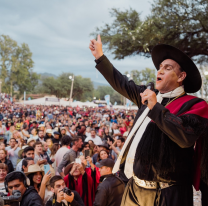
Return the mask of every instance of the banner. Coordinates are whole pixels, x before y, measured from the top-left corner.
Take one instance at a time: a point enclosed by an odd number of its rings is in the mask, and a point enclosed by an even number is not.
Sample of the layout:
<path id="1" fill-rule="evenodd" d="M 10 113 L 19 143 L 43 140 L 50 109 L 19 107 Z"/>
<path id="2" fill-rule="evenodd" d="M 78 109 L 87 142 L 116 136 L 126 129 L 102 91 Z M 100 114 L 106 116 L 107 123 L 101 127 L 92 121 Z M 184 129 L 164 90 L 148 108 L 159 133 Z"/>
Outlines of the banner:
<path id="1" fill-rule="evenodd" d="M 104 97 L 106 102 L 109 107 L 110 104 L 110 95 L 105 95 Z"/>
<path id="2" fill-rule="evenodd" d="M 45 101 L 54 102 L 60 102 L 60 99 L 56 98 L 45 98 Z"/>

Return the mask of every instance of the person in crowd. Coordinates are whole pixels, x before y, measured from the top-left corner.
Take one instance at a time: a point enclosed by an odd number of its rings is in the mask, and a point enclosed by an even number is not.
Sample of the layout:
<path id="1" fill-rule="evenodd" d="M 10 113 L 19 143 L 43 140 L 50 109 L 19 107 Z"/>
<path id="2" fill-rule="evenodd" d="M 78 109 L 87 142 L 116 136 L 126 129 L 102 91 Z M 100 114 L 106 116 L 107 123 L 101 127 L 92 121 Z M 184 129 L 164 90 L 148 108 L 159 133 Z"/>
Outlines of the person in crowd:
<path id="1" fill-rule="evenodd" d="M 61 127 L 60 129 L 61 133 L 61 137 L 65 136 L 66 134 L 66 128 L 65 127 Z"/>
<path id="2" fill-rule="evenodd" d="M 46 203 L 52 194 L 50 191 L 49 198 L 47 193 L 49 192 L 46 187 L 47 182 L 50 180 L 51 176 L 50 169 L 44 176 L 44 171 L 41 169 L 39 165 L 35 164 L 34 165 L 30 165 L 28 168 L 28 172 L 24 174 L 26 174 L 30 181 L 30 185 L 34 187 L 40 196 L 44 203 Z"/>
<path id="3" fill-rule="evenodd" d="M 21 132 L 21 135 L 24 140 L 27 141 L 28 138 L 30 138 L 30 135 L 28 131 L 29 129 L 29 124 L 25 123 L 23 124 L 23 128 Z"/>
<path id="4" fill-rule="evenodd" d="M 47 138 L 49 139 L 46 139 L 46 144 L 47 144 L 49 149 L 51 150 L 52 145 L 53 147 L 53 142 L 51 138 Z M 49 152 L 49 154 L 50 154 L 50 153 Z"/>
<path id="5" fill-rule="evenodd" d="M 111 123 L 116 123 L 117 124 L 118 123 L 116 119 L 115 120 L 115 115 L 112 115 Z"/>
<path id="6" fill-rule="evenodd" d="M 61 134 L 57 131 L 56 131 L 52 134 L 54 134 L 54 137 L 52 137 L 52 141 L 53 143 L 57 143 L 60 144 L 61 140 L 60 136 Z"/>
<path id="7" fill-rule="evenodd" d="M 40 142 L 43 142 L 44 141 L 44 130 L 40 130 L 38 131 L 38 139 L 36 141 L 40 141 Z M 40 126 L 40 125 L 39 125 Z M 41 127 L 40 128 L 41 128 Z"/>
<path id="8" fill-rule="evenodd" d="M 52 163 L 56 160 L 54 158 L 50 159 L 50 156 L 51 152 L 49 148 L 48 147 L 47 143 L 46 142 L 42 142 L 43 146 L 43 151 L 42 155 L 43 159 L 46 159 L 48 164 L 51 164 L 49 165 L 54 164 Z"/>
<path id="9" fill-rule="evenodd" d="M 125 142 L 125 139 L 122 137 L 120 137 L 120 138 L 116 140 L 116 143 L 117 147 L 115 147 L 113 143 L 109 140 L 108 143 L 110 146 L 112 150 L 112 157 L 114 161 L 116 161 L 120 151 L 121 151 L 122 148 Z"/>
<path id="10" fill-rule="evenodd" d="M 105 148 L 104 150 L 100 150 L 100 152 L 98 154 L 97 161 L 95 165 L 97 165 L 95 166 L 99 165 L 99 163 L 101 160 L 109 158 L 109 153 Z"/>
<path id="11" fill-rule="evenodd" d="M 108 151 L 108 155 L 109 153 L 109 148 L 108 144 L 104 143 L 103 145 L 103 143 L 101 144 L 96 146 L 97 150 L 97 152 L 93 155 L 92 160 L 93 158 L 93 164 L 97 164 L 96 163 L 98 159 L 98 154 L 99 154 L 101 150 L 105 150 Z"/>
<path id="12" fill-rule="evenodd" d="M 4 183 L 6 175 L 7 175 L 9 170 L 8 171 L 8 166 L 4 163 L 0 163 L 0 193 L 4 193 L 6 196 L 8 193 L 6 191 Z"/>
<path id="13" fill-rule="evenodd" d="M 46 152 L 49 157 L 51 153 L 50 147 L 49 149 L 49 145 L 52 146 L 51 144 L 51 142 L 52 144 L 51 139 L 48 138 L 48 140 L 47 138 L 48 142 L 42 142 L 43 144 L 43 148 L 44 152 Z"/>
<path id="14" fill-rule="evenodd" d="M 0 142 L 0 149 L 5 149 L 5 145 L 4 142 Z"/>
<path id="15" fill-rule="evenodd" d="M 114 140 L 110 134 L 109 129 L 109 127 L 106 127 L 102 130 L 104 130 L 103 135 L 103 136 L 102 140 L 106 142 L 107 142 L 109 137 L 110 141 L 114 142 Z"/>
<path id="16" fill-rule="evenodd" d="M 7 158 L 7 151 L 4 149 L 0 149 L 0 163 L 3 163 L 7 165 L 7 171 L 8 169 L 7 173 L 9 173 L 13 171 L 14 171 L 13 165 L 11 161 L 8 159 Z"/>
<path id="17" fill-rule="evenodd" d="M 103 143 L 100 137 L 96 135 L 96 133 L 95 129 L 91 129 L 91 135 L 86 138 L 85 141 L 85 142 L 89 142 L 87 141 L 92 140 L 96 146 L 97 145 L 98 145 Z"/>
<path id="18" fill-rule="evenodd" d="M 58 168 L 57 170 L 62 177 L 66 177 L 65 176 L 62 170 L 62 169 L 72 162 L 76 161 L 75 160 L 79 155 L 79 151 L 82 147 L 83 144 L 82 139 L 81 137 L 77 136 L 76 138 L 75 136 L 72 140 L 73 145 L 71 149 L 66 153 L 65 154 L 63 157 L 63 159 L 59 165 L 58 164 Z"/>
<path id="19" fill-rule="evenodd" d="M 59 149 L 58 150 L 56 153 L 55 158 L 55 164 L 56 164 L 55 168 L 57 168 L 60 164 L 63 158 L 63 157 L 69 150 L 68 146 L 69 146 L 71 142 L 71 138 L 70 140 L 69 136 L 66 136 L 62 137 L 61 143 L 62 147 Z M 59 172 L 57 171 L 58 169 L 56 171 L 56 175 L 59 175 Z M 63 170 L 62 171 L 63 173 Z"/>
<path id="20" fill-rule="evenodd" d="M 15 171 L 10 173 L 6 176 L 5 181 L 8 189 L 7 192 L 9 192 L 11 195 L 14 190 L 19 190 L 21 193 L 21 200 L 19 204 L 21 206 L 43 206 L 43 202 L 37 191 L 33 186 L 29 186 L 29 181 L 28 183 L 27 178 L 24 173 L 23 173 L 19 171 Z"/>
<path id="21" fill-rule="evenodd" d="M 121 123 L 121 127 L 119 128 L 121 136 L 119 137 L 123 136 L 123 135 L 127 130 L 127 125 L 126 127 L 125 123 Z"/>
<path id="22" fill-rule="evenodd" d="M 64 171 L 64 173 L 66 176 L 64 178 L 65 183 L 68 188 L 72 190 L 76 190 L 79 194 L 83 201 L 85 205 L 86 206 L 92 206 L 94 199 L 94 185 L 92 177 L 87 173 L 85 172 L 85 168 L 84 164 L 74 163 L 75 162 L 68 164 Z"/>
<path id="23" fill-rule="evenodd" d="M 74 190 L 72 190 L 70 195 L 67 194 L 63 192 L 63 190 L 66 186 L 64 181 L 62 177 L 57 175 L 56 175 L 50 179 L 50 182 L 51 190 L 54 194 L 53 197 L 52 197 L 47 201 L 46 206 L 70 206 L 68 205 L 75 206 L 85 206 L 78 192 Z"/>
<path id="24" fill-rule="evenodd" d="M 0 122 L 0 134 L 1 140 L 3 138 L 4 139 L 5 134 L 7 130 L 6 129 L 5 125 L 2 125 L 2 119 Z"/>
<path id="25" fill-rule="evenodd" d="M 34 138 L 29 138 L 27 141 L 27 145 L 33 147 L 36 141 L 36 139 Z"/>
<path id="26" fill-rule="evenodd" d="M 120 178 L 119 179 L 116 175 L 112 174 L 112 170 L 114 166 L 114 161 L 108 158 L 107 158 L 100 161 L 98 166 L 100 171 L 100 182 L 101 182 L 98 187 L 95 196 L 95 200 L 93 204 L 93 206 L 112 206 L 112 205 L 116 206 L 120 206 L 125 187 L 125 185 Z"/>
<path id="27" fill-rule="evenodd" d="M 8 119 L 8 121 L 6 125 L 6 130 L 9 131 L 12 124 L 11 119 Z"/>
<path id="28" fill-rule="evenodd" d="M 24 151 L 24 158 L 17 164 L 16 171 L 22 171 L 22 163 L 25 157 L 26 158 L 32 158 L 34 161 L 34 148 L 30 146 L 29 146 L 25 148 L 24 147 L 23 153 Z"/>
<path id="29" fill-rule="evenodd" d="M 49 139 L 53 138 L 53 133 L 52 129 L 47 129 L 46 131 L 46 135 L 45 135 L 44 140 L 45 142 L 48 138 Z"/>
<path id="30" fill-rule="evenodd" d="M 34 159 L 30 157 L 25 157 L 27 158 L 24 158 L 22 162 L 22 166 L 21 171 L 24 171 L 22 172 L 27 173 L 28 171 L 28 167 L 31 165 L 35 164 L 34 161 Z"/>
<path id="31" fill-rule="evenodd" d="M 38 139 L 38 134 L 37 136 L 38 132 L 36 127 L 33 127 L 31 131 L 30 138 L 31 139 L 32 138 L 36 140 Z"/>
<path id="32" fill-rule="evenodd" d="M 85 134 L 87 137 L 91 135 L 91 127 L 87 127 L 86 130 Z"/>
<path id="33" fill-rule="evenodd" d="M 121 135 L 122 137 L 120 130 L 118 128 L 118 124 L 117 123 L 113 123 L 112 126 L 112 130 L 111 130 L 113 138 L 114 138 L 118 139 Z"/>
<path id="34" fill-rule="evenodd" d="M 35 164 L 41 165 L 42 164 L 46 164 L 47 162 L 47 157 L 45 158 L 44 159 L 42 155 L 43 153 L 43 147 L 42 142 L 38 141 L 34 144 L 34 155 L 35 153 L 34 160 Z"/>
<path id="35" fill-rule="evenodd" d="M 53 162 L 52 166 L 55 170 L 56 172 L 56 165 L 55 158 L 56 154 L 60 147 L 61 146 L 57 143 L 53 144 L 53 146 L 51 148 L 51 152 L 50 159 L 55 161 Z"/>
<path id="36" fill-rule="evenodd" d="M 9 161 L 10 159 L 13 165 L 14 169 L 16 169 L 16 166 L 18 158 L 18 153 L 21 149 L 22 148 L 18 147 L 19 143 L 17 143 L 15 138 L 11 138 L 9 142 L 9 145 L 11 145 L 5 148 L 7 151 L 8 151 L 12 149 L 14 150 L 13 154 L 10 153 L 9 156 Z"/>
<path id="37" fill-rule="evenodd" d="M 8 129 L 5 134 L 6 144 L 9 144 L 10 139 L 13 137 L 13 133 L 15 129 L 14 125 L 12 125 L 9 127 L 9 131 Z"/>

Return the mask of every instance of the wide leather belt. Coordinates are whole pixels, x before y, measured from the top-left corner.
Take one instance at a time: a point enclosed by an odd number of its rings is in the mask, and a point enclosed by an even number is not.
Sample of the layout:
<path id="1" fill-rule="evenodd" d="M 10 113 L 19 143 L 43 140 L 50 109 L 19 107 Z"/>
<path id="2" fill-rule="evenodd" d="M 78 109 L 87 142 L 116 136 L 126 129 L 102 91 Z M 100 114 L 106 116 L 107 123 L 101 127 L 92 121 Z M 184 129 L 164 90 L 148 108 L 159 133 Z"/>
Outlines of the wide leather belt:
<path id="1" fill-rule="evenodd" d="M 148 181 L 139 179 L 139 178 L 134 175 L 133 176 L 134 182 L 135 182 L 137 186 L 142 187 L 148 189 L 164 189 L 168 187 L 173 186 L 173 184 L 161 182 Z"/>

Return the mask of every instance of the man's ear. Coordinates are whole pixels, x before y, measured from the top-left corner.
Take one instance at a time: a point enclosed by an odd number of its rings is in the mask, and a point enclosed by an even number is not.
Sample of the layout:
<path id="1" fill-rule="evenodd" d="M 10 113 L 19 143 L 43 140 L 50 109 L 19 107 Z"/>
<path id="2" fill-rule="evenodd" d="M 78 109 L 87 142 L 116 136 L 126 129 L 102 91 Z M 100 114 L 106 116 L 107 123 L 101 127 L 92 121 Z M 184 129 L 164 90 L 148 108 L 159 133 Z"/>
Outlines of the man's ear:
<path id="1" fill-rule="evenodd" d="M 51 187 L 51 190 L 54 194 L 55 191 L 53 187 Z"/>
<path id="2" fill-rule="evenodd" d="M 178 82 L 179 83 L 183 82 L 187 75 L 186 72 L 181 72 L 178 77 L 177 83 Z"/>

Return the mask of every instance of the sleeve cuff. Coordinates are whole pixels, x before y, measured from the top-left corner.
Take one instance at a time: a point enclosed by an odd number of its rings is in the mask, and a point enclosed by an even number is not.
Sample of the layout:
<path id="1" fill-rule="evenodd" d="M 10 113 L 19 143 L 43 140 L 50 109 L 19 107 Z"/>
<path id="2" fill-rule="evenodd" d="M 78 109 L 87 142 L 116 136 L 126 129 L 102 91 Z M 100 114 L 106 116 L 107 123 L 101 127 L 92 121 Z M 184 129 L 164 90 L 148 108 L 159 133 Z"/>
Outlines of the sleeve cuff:
<path id="1" fill-rule="evenodd" d="M 156 121 L 160 114 L 165 112 L 164 110 L 164 112 L 162 111 L 166 108 L 164 106 L 157 102 L 153 108 L 151 108 L 153 109 L 149 111 L 148 116 L 148 117 L 154 121 Z"/>
<path id="2" fill-rule="evenodd" d="M 100 58 L 96 60 L 95 58 L 96 65 L 97 64 L 99 64 L 104 58 L 105 60 L 105 55 L 103 54 Z"/>

